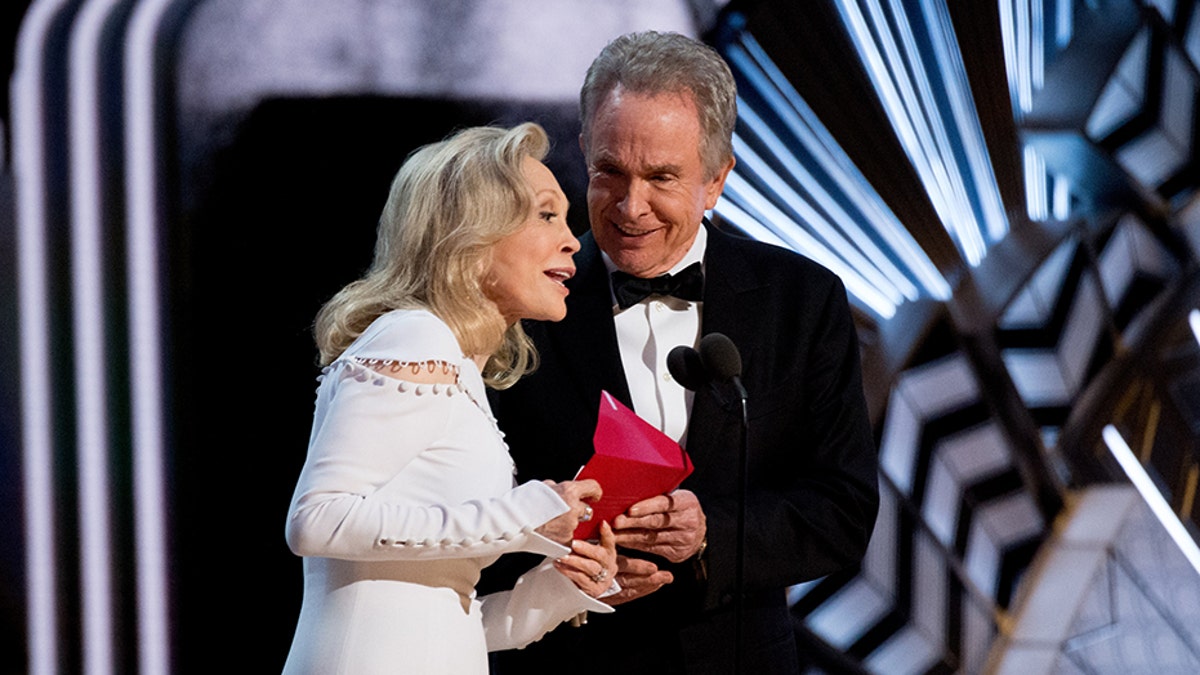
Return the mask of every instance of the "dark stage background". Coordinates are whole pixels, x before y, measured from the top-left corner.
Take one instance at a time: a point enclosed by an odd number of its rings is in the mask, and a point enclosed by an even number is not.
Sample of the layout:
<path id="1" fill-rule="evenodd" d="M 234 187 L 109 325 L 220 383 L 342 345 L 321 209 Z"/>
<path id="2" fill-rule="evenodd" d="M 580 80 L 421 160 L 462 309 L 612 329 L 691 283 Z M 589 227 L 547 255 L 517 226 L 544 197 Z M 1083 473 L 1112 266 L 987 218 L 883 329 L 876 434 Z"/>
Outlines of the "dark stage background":
<path id="1" fill-rule="evenodd" d="M 923 286 L 884 311 L 852 291 L 871 416 L 880 448 L 883 509 L 863 568 L 790 590 L 796 631 L 818 662 L 811 673 L 976 673 L 1011 653 L 1045 647 L 1024 612 L 1039 589 L 1076 592 L 1034 618 L 1062 619 L 1047 672 L 1138 672 L 1151 652 L 1158 673 L 1200 671 L 1198 576 L 1136 493 L 1100 436 L 1107 423 L 1121 430 L 1168 510 L 1194 537 L 1200 469 L 1200 352 L 1186 318 L 1200 304 L 1195 251 L 1200 238 L 1195 108 L 1200 84 L 1200 23 L 1196 0 L 997 0 L 986 2 L 607 0 L 336 0 L 40 0 L 6 3 L 0 13 L 0 71 L 11 76 L 0 94 L 4 162 L 0 169 L 0 580 L 0 673 L 158 672 L 139 651 L 147 628 L 136 573 L 153 558 L 136 547 L 134 407 L 142 393 L 129 365 L 148 348 L 131 335 L 131 278 L 158 280 L 162 394 L 165 586 L 170 673 L 278 672 L 284 662 L 301 601 L 301 562 L 284 545 L 284 518 L 306 450 L 318 370 L 310 326 L 321 303 L 367 268 L 390 179 L 410 150 L 466 125 L 539 121 L 554 141 L 548 162 L 573 204 L 568 218 L 576 234 L 588 227 L 575 98 L 587 62 L 610 37 L 639 28 L 679 30 L 712 42 L 733 64 L 742 94 L 736 189 L 713 215 L 725 227 L 770 221 L 778 241 L 815 240 L 850 279 L 878 278 L 883 258 L 914 280 L 894 225 L 946 288 Z M 83 257 L 80 204 L 98 212 L 107 439 L 103 448 L 78 439 L 85 327 L 75 315 Z M 904 120 L 945 145 L 925 152 L 976 200 L 947 217 L 877 83 L 906 77 L 933 93 L 923 103 L 902 108 Z M 1083 583 L 1042 573 L 1060 549 L 1059 532 L 1078 513 L 1117 526 L 1095 551 L 1096 573 Z M 80 487 L 97 455 L 110 489 L 102 503 L 113 550 L 99 565 L 88 554 L 89 502 Z M 979 215 L 988 189 L 1007 228 L 974 263 L 950 229 Z M 135 210 L 148 205 L 157 247 L 150 269 L 135 268 L 128 240 Z M 87 617 L 88 575 L 111 576 L 104 623 Z M 31 451 L 30 409 L 50 415 L 45 457 Z M 1020 101 L 1035 60 L 1006 61 L 1010 49 L 1046 57 L 1039 87 Z M 100 194 L 80 189 L 78 159 L 96 156 Z M 48 496 L 26 487 L 30 468 L 49 471 Z M 882 54 L 887 39 L 902 59 L 868 67 L 866 54 Z M 22 345 L 23 328 L 46 324 L 45 344 Z M 38 569 L 27 555 L 50 544 L 56 553 Z M 30 580 L 48 578 L 52 598 L 34 597 Z M 128 190 L 143 169 L 152 177 L 144 192 Z M 973 142 L 986 161 L 971 166 L 963 157 Z M 126 143 L 149 128 L 148 152 Z M 44 245 L 36 266 L 21 255 Z M 868 237 L 883 253 L 860 255 Z"/>

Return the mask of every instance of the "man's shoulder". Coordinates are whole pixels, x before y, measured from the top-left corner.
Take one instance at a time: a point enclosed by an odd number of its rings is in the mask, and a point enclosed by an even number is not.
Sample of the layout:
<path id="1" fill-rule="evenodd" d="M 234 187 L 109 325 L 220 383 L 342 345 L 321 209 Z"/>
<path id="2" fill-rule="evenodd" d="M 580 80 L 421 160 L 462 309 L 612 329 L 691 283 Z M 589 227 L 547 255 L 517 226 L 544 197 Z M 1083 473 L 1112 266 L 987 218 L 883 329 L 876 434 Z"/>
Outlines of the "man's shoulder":
<path id="1" fill-rule="evenodd" d="M 715 255 L 737 255 L 746 260 L 751 268 L 760 274 L 769 277 L 782 276 L 791 279 L 802 279 L 809 283 L 828 284 L 840 283 L 839 278 L 825 265 L 796 251 L 777 244 L 754 239 L 740 232 L 714 227 L 710 230 L 710 241 L 717 244 L 712 250 Z"/>

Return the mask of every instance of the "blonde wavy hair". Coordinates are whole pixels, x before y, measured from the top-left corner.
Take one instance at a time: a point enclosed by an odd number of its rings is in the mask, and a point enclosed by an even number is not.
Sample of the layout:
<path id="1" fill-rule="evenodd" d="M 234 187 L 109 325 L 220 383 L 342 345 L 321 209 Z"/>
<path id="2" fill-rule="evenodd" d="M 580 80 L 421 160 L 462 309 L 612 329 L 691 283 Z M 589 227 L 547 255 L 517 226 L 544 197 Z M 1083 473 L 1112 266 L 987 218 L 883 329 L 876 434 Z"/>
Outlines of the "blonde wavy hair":
<path id="1" fill-rule="evenodd" d="M 427 309 L 447 323 L 467 356 L 490 354 L 483 373 L 486 384 L 497 389 L 507 388 L 536 366 L 537 354 L 518 321 L 508 327 L 495 304 L 483 293 L 484 277 L 489 266 L 492 245 L 521 227 L 533 206 L 533 194 L 522 170 L 525 156 L 542 161 L 550 148 L 546 131 L 536 123 L 524 123 L 509 129 L 487 126 L 463 129 L 441 141 L 419 148 L 406 159 L 394 179 L 378 227 L 373 263 L 364 276 L 341 289 L 318 311 L 313 328 L 322 366 L 333 362 L 378 316 L 395 309 Z"/>

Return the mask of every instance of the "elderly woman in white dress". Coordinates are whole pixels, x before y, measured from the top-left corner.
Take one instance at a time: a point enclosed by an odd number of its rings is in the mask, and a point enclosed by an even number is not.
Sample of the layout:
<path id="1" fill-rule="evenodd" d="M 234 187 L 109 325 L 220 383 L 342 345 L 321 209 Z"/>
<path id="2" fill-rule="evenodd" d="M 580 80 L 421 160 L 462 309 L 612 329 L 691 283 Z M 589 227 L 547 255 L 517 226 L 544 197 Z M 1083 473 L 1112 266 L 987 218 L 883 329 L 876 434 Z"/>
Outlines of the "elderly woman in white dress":
<path id="1" fill-rule="evenodd" d="M 572 533 L 601 493 L 595 481 L 514 483 L 514 466 L 489 407 L 485 387 L 506 388 L 534 366 L 537 357 L 520 326 L 520 319 L 562 320 L 577 244 L 566 223 L 567 199 L 542 160 L 549 148 L 546 133 L 530 122 L 511 129 L 471 128 L 414 152 L 398 171 L 380 222 L 373 265 L 363 278 L 346 286 L 318 312 L 315 333 L 323 365 L 308 452 L 288 514 L 285 539 L 304 565 L 304 601 L 284 673 L 440 673 L 463 675 L 487 673 L 487 651 L 522 647 L 582 612 L 612 612 L 599 598 L 615 591 L 616 547 L 606 523 L 599 543 L 572 540 Z M 546 562 L 520 578 L 512 590 L 477 597 L 474 587 L 482 569 L 506 552 L 543 553 Z"/>

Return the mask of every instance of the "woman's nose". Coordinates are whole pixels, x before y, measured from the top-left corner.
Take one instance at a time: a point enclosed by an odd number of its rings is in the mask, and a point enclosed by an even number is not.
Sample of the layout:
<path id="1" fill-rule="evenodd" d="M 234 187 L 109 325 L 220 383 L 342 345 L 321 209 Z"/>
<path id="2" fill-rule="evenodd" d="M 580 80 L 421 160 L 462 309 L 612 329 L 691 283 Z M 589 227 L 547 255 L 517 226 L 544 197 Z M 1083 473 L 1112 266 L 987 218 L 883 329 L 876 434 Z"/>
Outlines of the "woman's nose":
<path id="1" fill-rule="evenodd" d="M 580 242 L 571 231 L 568 225 L 564 222 L 562 228 L 564 231 L 564 237 L 561 251 L 562 250 L 573 255 L 575 253 L 580 250 Z"/>

